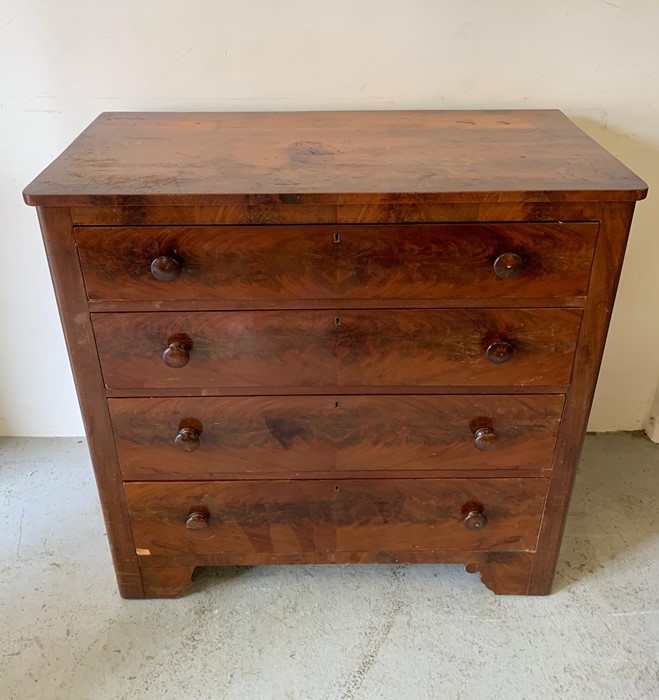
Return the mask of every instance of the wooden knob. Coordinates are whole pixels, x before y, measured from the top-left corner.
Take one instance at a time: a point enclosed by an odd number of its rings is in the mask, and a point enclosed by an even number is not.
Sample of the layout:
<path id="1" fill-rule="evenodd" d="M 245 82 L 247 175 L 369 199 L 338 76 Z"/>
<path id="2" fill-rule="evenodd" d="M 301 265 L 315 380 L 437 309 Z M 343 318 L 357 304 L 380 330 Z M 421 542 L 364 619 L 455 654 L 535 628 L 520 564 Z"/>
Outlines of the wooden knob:
<path id="1" fill-rule="evenodd" d="M 475 504 L 469 504 L 470 511 L 469 509 L 464 518 L 464 524 L 467 529 L 474 531 L 480 530 L 486 527 L 488 520 L 486 516 L 484 515 L 482 506 Z"/>
<path id="2" fill-rule="evenodd" d="M 192 427 L 182 427 L 179 431 L 174 440 L 175 445 L 181 450 L 185 452 L 192 452 L 196 450 L 200 447 L 200 436 L 199 431 Z"/>
<path id="3" fill-rule="evenodd" d="M 179 341 L 171 342 L 163 353 L 162 357 L 166 365 L 172 368 L 181 368 L 187 365 L 190 359 L 190 347 L 187 343 Z"/>
<path id="4" fill-rule="evenodd" d="M 494 271 L 497 276 L 502 279 L 513 279 L 517 277 L 523 269 L 524 265 L 523 259 L 516 253 L 507 252 L 502 254 L 497 257 L 493 265 Z"/>
<path id="5" fill-rule="evenodd" d="M 209 524 L 210 516 L 208 512 L 204 510 L 192 510 L 189 514 L 186 521 L 186 528 L 192 530 L 199 530 L 207 528 Z"/>
<path id="6" fill-rule="evenodd" d="M 513 347 L 508 341 L 495 341 L 488 346 L 486 352 L 486 357 L 491 363 L 499 365 L 508 362 L 513 357 Z"/>
<path id="7" fill-rule="evenodd" d="M 170 282 L 175 280 L 179 277 L 181 270 L 181 263 L 177 258 L 170 256 L 159 256 L 153 260 L 150 267 L 151 273 L 155 279 L 164 282 Z"/>
<path id="8" fill-rule="evenodd" d="M 474 436 L 474 444 L 476 448 L 482 451 L 486 451 L 492 449 L 497 444 L 498 436 L 492 428 L 486 427 L 482 427 L 475 431 Z"/>

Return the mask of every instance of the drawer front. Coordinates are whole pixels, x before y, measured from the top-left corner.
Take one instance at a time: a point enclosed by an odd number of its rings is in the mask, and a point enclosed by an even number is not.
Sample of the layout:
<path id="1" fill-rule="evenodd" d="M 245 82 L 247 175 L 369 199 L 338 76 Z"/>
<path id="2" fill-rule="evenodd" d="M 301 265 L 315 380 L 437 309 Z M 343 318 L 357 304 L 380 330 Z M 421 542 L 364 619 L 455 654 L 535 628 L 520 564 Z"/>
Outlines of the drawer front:
<path id="1" fill-rule="evenodd" d="M 530 224 L 486 224 L 266 226 L 76 227 L 76 238 L 88 296 L 94 300 L 172 301 L 199 300 L 250 301 L 355 299 L 522 298 L 581 296 L 585 295 L 598 227 L 598 223 L 538 223 Z M 519 256 L 511 258 L 496 259 L 505 254 Z M 514 270 L 503 263 L 513 260 Z"/>
<path id="2" fill-rule="evenodd" d="M 536 545 L 548 480 L 540 478 L 520 479 L 419 479 L 347 480 L 336 483 L 330 480 L 274 481 L 166 482 L 135 482 L 124 484 L 136 547 L 143 554 L 159 555 L 228 553 L 244 555 L 270 553 L 288 554 L 316 552 L 372 552 L 464 550 L 533 551 Z M 467 525 L 483 524 L 480 512 L 488 519 L 482 529 L 468 529 Z"/>
<path id="3" fill-rule="evenodd" d="M 257 389 L 267 387 L 469 386 L 521 386 L 566 385 L 569 381 L 581 314 L 579 309 L 467 310 L 357 310 L 333 311 L 169 312 L 91 314 L 105 382 L 109 388 L 195 388 L 205 387 Z"/>
<path id="4" fill-rule="evenodd" d="M 125 480 L 220 479 L 228 475 L 285 474 L 292 477 L 311 472 L 459 469 L 550 469 L 563 405 L 563 395 L 495 396 L 468 396 L 318 396 L 109 399 L 109 405 L 122 474 Z"/>

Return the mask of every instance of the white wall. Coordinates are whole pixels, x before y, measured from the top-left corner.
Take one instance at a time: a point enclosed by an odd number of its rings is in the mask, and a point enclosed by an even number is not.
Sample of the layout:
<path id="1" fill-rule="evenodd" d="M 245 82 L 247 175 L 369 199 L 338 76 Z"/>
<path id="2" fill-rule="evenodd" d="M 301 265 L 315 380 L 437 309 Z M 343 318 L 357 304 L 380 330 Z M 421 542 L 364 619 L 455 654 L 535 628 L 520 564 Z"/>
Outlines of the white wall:
<path id="1" fill-rule="evenodd" d="M 654 0 L 462 0 L 270 0 L 103 0 L 1 0 L 0 13 L 0 435 L 79 435 L 82 429 L 34 210 L 23 205 L 20 190 L 102 110 L 239 110 L 559 107 L 650 184 L 650 200 L 639 204 L 591 422 L 591 430 L 638 429 L 644 422 L 659 378 L 659 275 L 659 236 L 654 234 L 659 217 L 659 3 Z"/>

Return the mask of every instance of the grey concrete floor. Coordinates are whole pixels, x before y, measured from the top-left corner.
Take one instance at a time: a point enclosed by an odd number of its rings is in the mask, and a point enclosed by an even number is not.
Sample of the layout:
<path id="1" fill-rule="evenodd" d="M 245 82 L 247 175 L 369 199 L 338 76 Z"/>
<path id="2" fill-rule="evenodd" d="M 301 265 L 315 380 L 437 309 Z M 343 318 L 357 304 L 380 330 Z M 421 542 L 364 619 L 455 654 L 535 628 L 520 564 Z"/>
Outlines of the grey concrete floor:
<path id="1" fill-rule="evenodd" d="M 5 439 L 0 442 L 0 589 L 0 699 L 229 699 L 418 700 L 550 698 L 600 699 L 659 698 L 659 447 L 637 435 L 609 434 L 587 437 L 553 595 L 544 598 L 496 597 L 460 566 L 361 566 L 198 569 L 191 594 L 173 601 L 124 601 L 118 596 L 86 446 L 77 439 Z"/>

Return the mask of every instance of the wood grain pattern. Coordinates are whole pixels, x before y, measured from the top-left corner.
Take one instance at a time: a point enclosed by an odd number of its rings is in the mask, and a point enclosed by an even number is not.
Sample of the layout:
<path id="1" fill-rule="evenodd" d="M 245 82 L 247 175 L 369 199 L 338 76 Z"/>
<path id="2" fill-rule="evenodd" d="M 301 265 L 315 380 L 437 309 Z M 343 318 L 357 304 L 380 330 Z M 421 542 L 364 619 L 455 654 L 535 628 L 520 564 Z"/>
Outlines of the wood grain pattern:
<path id="1" fill-rule="evenodd" d="M 181 397 L 246 396 L 285 396 L 289 395 L 310 396 L 339 395 L 343 396 L 368 394 L 373 395 L 407 395 L 411 394 L 428 395 L 436 395 L 439 390 L 437 386 L 418 386 L 408 385 L 365 387 L 361 385 L 349 385 L 329 387 L 297 386 L 278 386 L 249 388 L 241 387 L 217 387 L 177 388 L 174 392 L 168 388 L 106 388 L 105 394 L 109 398 L 151 398 L 176 396 Z M 463 395 L 490 394 L 494 395 L 557 394 L 564 395 L 568 387 L 561 385 L 523 386 L 519 385 L 493 386 L 482 385 L 458 386 L 442 385 L 441 394 L 452 395 Z"/>
<path id="2" fill-rule="evenodd" d="M 551 481 L 540 538 L 540 556 L 534 559 L 529 589 L 529 593 L 546 594 L 550 593 L 573 486 L 593 398 L 623 260 L 634 208 L 633 204 L 604 205 L 603 218 L 588 291 L 588 300 L 580 333 L 572 384 L 568 395 L 555 460 L 555 470 Z"/>
<path id="3" fill-rule="evenodd" d="M 78 266 L 72 224 L 68 210 L 59 208 L 38 209 L 39 218 L 61 319 L 93 465 L 120 594 L 126 598 L 139 598 L 145 595 L 133 541 L 109 415 L 90 317 L 86 304 L 83 280 Z"/>
<path id="4" fill-rule="evenodd" d="M 336 315 L 330 311 L 91 314 L 106 385 L 111 388 L 164 387 L 174 389 L 185 387 L 361 386 L 370 387 L 397 385 L 421 386 L 464 385 L 502 386 L 511 385 L 566 385 L 569 381 L 581 312 L 575 309 L 480 310 L 345 310 Z M 165 366 L 161 355 L 173 339 L 184 338 L 191 343 L 190 362 L 178 370 Z M 514 358 L 504 365 L 494 365 L 485 358 L 486 348 L 495 340 L 504 339 L 514 345 Z"/>
<path id="5" fill-rule="evenodd" d="M 292 205 L 288 204 L 208 206 L 80 206 L 69 209 L 76 226 L 195 225 L 237 224 L 242 225 L 311 224 L 385 224 L 459 222 L 533 222 L 593 222 L 601 220 L 601 203 L 596 201 L 580 202 L 564 202 L 532 201 L 512 203 L 498 203 L 494 201 L 467 203 L 431 203 L 420 199 L 414 203 L 348 205 Z"/>
<path id="6" fill-rule="evenodd" d="M 179 596 L 190 587 L 192 575 L 195 569 L 195 565 L 175 565 L 170 563 L 158 562 L 149 557 L 141 556 L 139 560 L 140 568 L 144 589 L 144 597 L 153 598 L 174 598 Z"/>
<path id="7" fill-rule="evenodd" d="M 479 573 L 481 580 L 490 590 L 499 595 L 541 595 L 549 593 L 549 590 L 543 591 L 532 589 L 532 579 L 533 563 L 535 558 L 521 558 L 517 557 L 509 560 L 489 561 L 468 564 L 465 569 L 470 573 Z"/>
<path id="8" fill-rule="evenodd" d="M 529 576 L 536 553 L 519 551 L 514 552 L 485 550 L 476 551 L 456 550 L 441 550 L 437 551 L 415 550 L 400 552 L 370 551 L 360 552 L 339 552 L 325 551 L 288 553 L 268 552 L 193 554 L 158 556 L 143 554 L 138 557 L 145 589 L 145 597 L 172 598 L 185 593 L 191 583 L 190 578 L 195 566 L 342 564 L 409 564 L 464 563 L 469 560 L 466 570 L 471 573 L 480 572 L 483 584 L 498 594 L 529 595 L 538 593 L 529 589 Z"/>
<path id="9" fill-rule="evenodd" d="M 646 195 L 647 186 L 555 110 L 473 112 L 344 112 L 232 114 L 103 114 L 23 192 L 26 202 L 37 206 L 88 438 L 120 591 L 124 597 L 173 597 L 186 589 L 196 565 L 431 562 L 466 563 L 496 593 L 549 594 L 635 202 Z M 484 352 L 495 341 L 513 344 L 512 360 L 500 366 L 487 362 Z M 522 260 L 511 257 L 514 279 L 498 279 L 491 266 L 500 254 L 513 252 Z M 155 257 L 184 254 L 153 266 L 159 282 L 148 275 Z M 472 442 L 481 425 L 480 447 Z"/>
<path id="10" fill-rule="evenodd" d="M 442 563 L 470 565 L 477 563 L 489 564 L 510 563 L 529 564 L 536 556 L 535 552 L 486 550 L 420 550 L 413 550 L 393 552 L 376 550 L 366 551 L 324 551 L 283 553 L 285 552 L 216 552 L 204 554 L 189 552 L 175 554 L 153 555 L 144 550 L 140 550 L 138 557 L 141 567 L 146 562 L 152 567 L 206 566 L 219 567 L 229 566 L 335 564 L 378 564 L 419 563 L 423 564 Z"/>
<path id="11" fill-rule="evenodd" d="M 139 227 L 77 227 L 76 236 L 88 296 L 92 300 L 136 301 L 242 300 L 421 299 L 558 298 L 585 295 L 598 227 L 596 223 L 537 224 L 466 224 L 381 226 Z M 514 279 L 499 279 L 493 266 L 500 255 L 513 253 L 520 258 L 520 271 Z M 167 271 L 173 281 L 161 281 L 154 276 L 151 263 L 156 260 L 180 263 L 180 273 Z"/>
<path id="12" fill-rule="evenodd" d="M 72 145 L 23 191 L 26 203 L 36 205 L 164 205 L 335 204 L 390 204 L 424 202 L 480 202 L 637 200 L 644 197 L 648 186 L 556 110 L 499 111 L 410 111 L 234 113 L 103 113 L 76 139 Z"/>
<path id="13" fill-rule="evenodd" d="M 398 299 L 394 300 L 380 299 L 339 299 L 317 300 L 266 300 L 262 301 L 244 300 L 236 300 L 142 301 L 119 301 L 93 300 L 89 301 L 89 310 L 93 312 L 101 312 L 196 311 L 277 310 L 299 310 L 302 305 L 306 310 L 320 309 L 331 309 L 338 312 L 344 309 L 379 309 L 392 307 L 395 302 L 396 309 L 422 309 L 426 308 L 469 309 L 494 308 L 515 309 L 555 307 L 559 302 L 561 308 L 575 308 L 582 309 L 585 303 L 585 297 L 563 297 L 558 303 L 556 298 L 502 298 L 484 299 Z"/>
<path id="14" fill-rule="evenodd" d="M 133 482 L 125 484 L 136 548 L 156 556 L 190 552 L 205 554 L 236 552 L 249 560 L 249 553 L 306 553 L 340 551 L 490 550 L 507 551 L 534 551 L 548 479 L 387 479 L 381 480 L 308 481 L 155 482 Z M 485 530 L 471 531 L 464 527 L 463 505 L 475 501 L 482 503 L 489 522 Z M 184 526 L 190 510 L 203 506 L 210 514 L 209 527 L 201 531 L 190 531 Z"/>
<path id="15" fill-rule="evenodd" d="M 109 406 L 124 480 L 221 479 L 228 474 L 262 478 L 316 472 L 337 472 L 409 470 L 440 470 L 465 471 L 501 469 L 550 469 L 553 459 L 553 452 L 563 405 L 563 396 L 307 396 L 208 398 L 110 399 Z M 193 429 L 199 437 L 199 447 L 190 452 L 179 449 L 174 442 L 181 428 Z M 498 439 L 494 448 L 483 452 L 475 447 L 476 430 L 491 427 Z"/>

